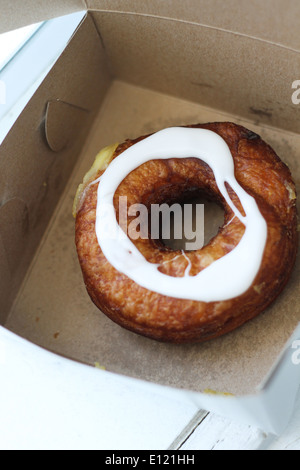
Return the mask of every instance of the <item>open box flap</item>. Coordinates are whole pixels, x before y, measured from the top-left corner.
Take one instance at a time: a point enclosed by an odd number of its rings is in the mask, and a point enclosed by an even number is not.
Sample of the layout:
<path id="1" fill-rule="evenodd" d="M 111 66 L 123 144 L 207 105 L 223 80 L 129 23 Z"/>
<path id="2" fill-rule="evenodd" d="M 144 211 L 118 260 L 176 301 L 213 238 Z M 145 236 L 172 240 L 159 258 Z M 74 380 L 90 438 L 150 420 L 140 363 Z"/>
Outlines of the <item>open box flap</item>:
<path id="1" fill-rule="evenodd" d="M 168 18 L 204 25 L 208 27 L 240 34 L 282 45 L 300 51 L 299 23 L 300 5 L 299 0 L 267 0 L 263 1 L 233 0 L 192 0 L 174 0 L 170 2 L 158 0 L 143 1 L 139 0 L 87 0 L 87 6 L 89 10 L 96 10 L 122 12 Z"/>
<path id="2" fill-rule="evenodd" d="M 299 387 L 300 373 L 300 323 L 296 328 L 293 335 L 288 340 L 285 347 L 270 372 L 264 383 L 258 388 L 256 393 L 251 394 L 247 396 L 222 396 L 222 394 L 193 394 L 193 400 L 199 407 L 216 412 L 222 416 L 229 417 L 238 422 L 245 423 L 255 426 L 266 432 L 276 435 L 280 435 L 286 427 L 292 415 Z"/>
<path id="3" fill-rule="evenodd" d="M 51 0 L 51 2 L 44 0 L 28 0 L 25 2 L 22 0 L 7 1 L 9 0 L 1 0 L 0 3 L 1 8 L 0 23 L 0 34 L 12 30 L 28 25 L 51 19 L 60 16 L 73 13 L 77 11 L 86 10 L 86 5 L 84 0 Z"/>
<path id="4" fill-rule="evenodd" d="M 4 287 L 0 289 L 0 322 L 5 320 L 10 303 L 18 289 L 28 265 L 38 245 L 52 213 L 66 184 L 89 128 L 98 110 L 99 105 L 110 83 L 103 50 L 91 17 L 87 16 L 43 82 L 14 125 L 1 145 L 0 186 L 0 261 L 1 279 L 5 278 Z M 9 274 L 14 280 L 8 288 L 6 280 Z M 78 69 L 78 63 L 82 64 L 82 69 Z M 89 70 L 88 76 L 84 73 Z M 86 54 L 87 49 L 91 54 Z"/>
<path id="5" fill-rule="evenodd" d="M 44 439 L 51 443 L 53 432 L 57 433 L 57 421 L 63 429 L 60 440 L 73 434 L 75 428 L 82 426 L 81 419 L 88 420 L 89 427 L 93 432 L 85 433 L 86 439 L 95 439 L 94 425 L 98 429 L 99 417 L 101 418 L 103 389 L 113 381 L 116 389 L 131 389 L 138 396 L 139 391 L 156 394 L 167 399 L 177 399 L 182 403 L 192 402 L 198 407 L 231 419 L 235 422 L 254 426 L 267 433 L 279 435 L 283 432 L 292 415 L 298 388 L 300 367 L 292 364 L 291 357 L 293 350 L 290 341 L 272 380 L 265 389 L 256 394 L 244 397 L 224 396 L 220 394 L 194 393 L 184 389 L 180 390 L 118 375 L 82 364 L 57 355 L 25 340 L 0 326 L 0 368 L 4 381 L 1 404 L 1 414 L 4 425 L 1 429 L 15 432 L 15 427 L 11 425 L 12 416 L 18 417 L 18 424 L 17 428 L 20 438 L 26 436 L 25 428 L 28 424 L 27 413 L 29 409 L 31 426 L 30 443 Z M 31 424 L 35 422 L 41 422 L 41 417 L 45 424 L 43 433 L 34 433 L 39 427 Z M 18 389 L 16 385 L 21 381 L 23 385 L 23 399 L 18 401 Z M 42 397 L 47 401 L 47 407 L 37 397 Z M 74 412 L 74 407 L 81 410 L 80 416 Z M 293 336 L 293 338 L 299 337 L 299 327 Z M 93 414 L 88 413 L 92 406 Z M 35 404 L 42 403 L 42 408 Z M 67 400 L 68 406 L 64 406 Z M 21 415 L 24 419 L 20 420 Z"/>

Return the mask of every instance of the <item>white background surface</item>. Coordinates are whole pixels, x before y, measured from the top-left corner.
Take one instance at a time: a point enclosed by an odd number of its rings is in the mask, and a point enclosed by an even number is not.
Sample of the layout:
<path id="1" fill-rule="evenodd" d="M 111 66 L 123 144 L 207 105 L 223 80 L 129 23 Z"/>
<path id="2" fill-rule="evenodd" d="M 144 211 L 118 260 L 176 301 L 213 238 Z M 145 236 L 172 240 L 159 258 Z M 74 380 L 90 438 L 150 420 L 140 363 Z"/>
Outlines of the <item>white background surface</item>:
<path id="1" fill-rule="evenodd" d="M 23 45 L 37 30 L 41 24 L 36 24 L 34 25 L 30 25 L 20 29 L 13 31 L 8 32 L 0 35 L 0 70 L 8 63 Z"/>
<path id="2" fill-rule="evenodd" d="M 65 450 L 164 450 L 171 449 L 194 450 L 254 450 L 259 449 L 282 450 L 300 450 L 300 394 L 297 401 L 293 418 L 282 436 L 278 437 L 268 436 L 256 428 L 234 423 L 229 420 L 198 409 L 190 402 L 162 393 L 155 389 L 148 389 L 134 381 L 121 381 L 118 376 L 77 363 L 48 352 L 22 339 L 0 327 L 0 374 L 1 378 L 0 397 L 0 450 Z"/>

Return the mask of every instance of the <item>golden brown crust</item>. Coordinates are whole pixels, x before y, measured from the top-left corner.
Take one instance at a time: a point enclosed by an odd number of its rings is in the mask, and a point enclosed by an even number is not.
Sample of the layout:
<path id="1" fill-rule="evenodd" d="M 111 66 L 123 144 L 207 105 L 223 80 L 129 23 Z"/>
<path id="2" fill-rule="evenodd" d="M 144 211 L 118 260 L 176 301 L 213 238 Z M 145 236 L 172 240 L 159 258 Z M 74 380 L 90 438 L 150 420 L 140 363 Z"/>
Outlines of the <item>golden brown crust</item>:
<path id="1" fill-rule="evenodd" d="M 207 303 L 169 298 L 142 288 L 109 264 L 98 245 L 95 230 L 97 195 L 97 185 L 90 186 L 76 219 L 76 246 L 87 290 L 95 305 L 114 321 L 127 329 L 157 340 L 173 342 L 198 342 L 214 338 L 233 330 L 259 314 L 276 299 L 288 281 L 295 261 L 298 243 L 297 231 L 296 190 L 289 170 L 270 147 L 259 136 L 244 128 L 231 123 L 214 123 L 205 125 L 189 126 L 209 129 L 219 134 L 229 145 L 235 164 L 235 176 L 240 185 L 255 198 L 268 226 L 268 237 L 261 267 L 253 284 L 243 295 L 228 301 Z M 148 261 L 162 265 L 160 271 L 175 277 L 183 276 L 188 264 L 186 257 L 190 260 L 192 268 L 190 274 L 195 275 L 210 264 L 232 250 L 239 242 L 244 232 L 244 225 L 236 218 L 228 225 L 234 215 L 222 197 L 216 185 L 212 171 L 206 164 L 197 159 L 190 158 L 183 160 L 174 159 L 153 161 L 146 163 L 128 175 L 116 191 L 114 201 L 118 217 L 118 201 L 120 196 L 127 196 L 129 205 L 140 202 L 148 207 L 153 203 L 174 202 L 196 191 L 200 191 L 223 205 L 225 212 L 225 223 L 217 235 L 203 249 L 180 256 L 181 252 L 171 251 L 161 245 L 150 240 L 132 240 Z M 114 158 L 143 137 L 133 141 L 129 140 L 120 145 L 115 152 Z M 236 206 L 243 210 L 234 192 L 228 188 Z"/>

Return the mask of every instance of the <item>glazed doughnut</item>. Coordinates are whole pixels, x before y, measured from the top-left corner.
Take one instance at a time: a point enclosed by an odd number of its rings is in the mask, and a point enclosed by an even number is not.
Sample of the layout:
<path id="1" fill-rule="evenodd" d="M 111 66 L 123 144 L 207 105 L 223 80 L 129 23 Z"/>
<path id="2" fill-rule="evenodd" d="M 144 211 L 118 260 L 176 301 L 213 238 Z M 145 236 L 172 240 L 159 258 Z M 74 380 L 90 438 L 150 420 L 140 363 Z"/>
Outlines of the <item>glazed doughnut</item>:
<path id="1" fill-rule="evenodd" d="M 264 311 L 279 296 L 289 279 L 295 262 L 298 243 L 297 230 L 296 189 L 289 169 L 259 136 L 245 128 L 232 123 L 213 123 L 170 128 L 107 148 L 99 154 L 92 168 L 80 186 L 74 204 L 74 214 L 76 218 L 76 246 L 86 288 L 94 304 L 113 321 L 127 329 L 155 340 L 178 343 L 206 341 L 232 331 Z M 193 251 L 172 251 L 160 242 L 149 237 L 134 239 L 119 226 L 119 199 L 126 196 L 128 205 L 143 204 L 149 211 L 153 204 L 171 203 L 188 200 L 192 196 L 201 194 L 224 208 L 224 224 L 214 238 L 200 249 Z M 126 222 L 127 229 L 131 220 L 129 215 Z"/>

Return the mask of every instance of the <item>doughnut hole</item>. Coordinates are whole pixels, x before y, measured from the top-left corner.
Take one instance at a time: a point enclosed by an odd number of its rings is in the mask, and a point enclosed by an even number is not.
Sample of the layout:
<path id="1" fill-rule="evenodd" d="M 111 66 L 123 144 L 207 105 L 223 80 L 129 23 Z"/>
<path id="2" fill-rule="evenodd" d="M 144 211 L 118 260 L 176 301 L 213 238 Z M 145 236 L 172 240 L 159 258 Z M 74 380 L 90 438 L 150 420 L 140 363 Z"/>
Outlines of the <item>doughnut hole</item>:
<path id="1" fill-rule="evenodd" d="M 200 194 L 196 193 L 193 197 L 186 200 L 176 202 L 181 206 L 180 216 L 173 212 L 170 213 L 170 237 L 164 239 L 163 223 L 162 216 L 160 222 L 160 238 L 158 242 L 160 246 L 164 247 L 168 250 L 177 251 L 195 251 L 207 245 L 217 234 L 219 230 L 224 224 L 224 210 L 222 206 L 211 199 L 206 198 L 204 194 Z M 191 238 L 194 233 L 194 238 Z"/>

